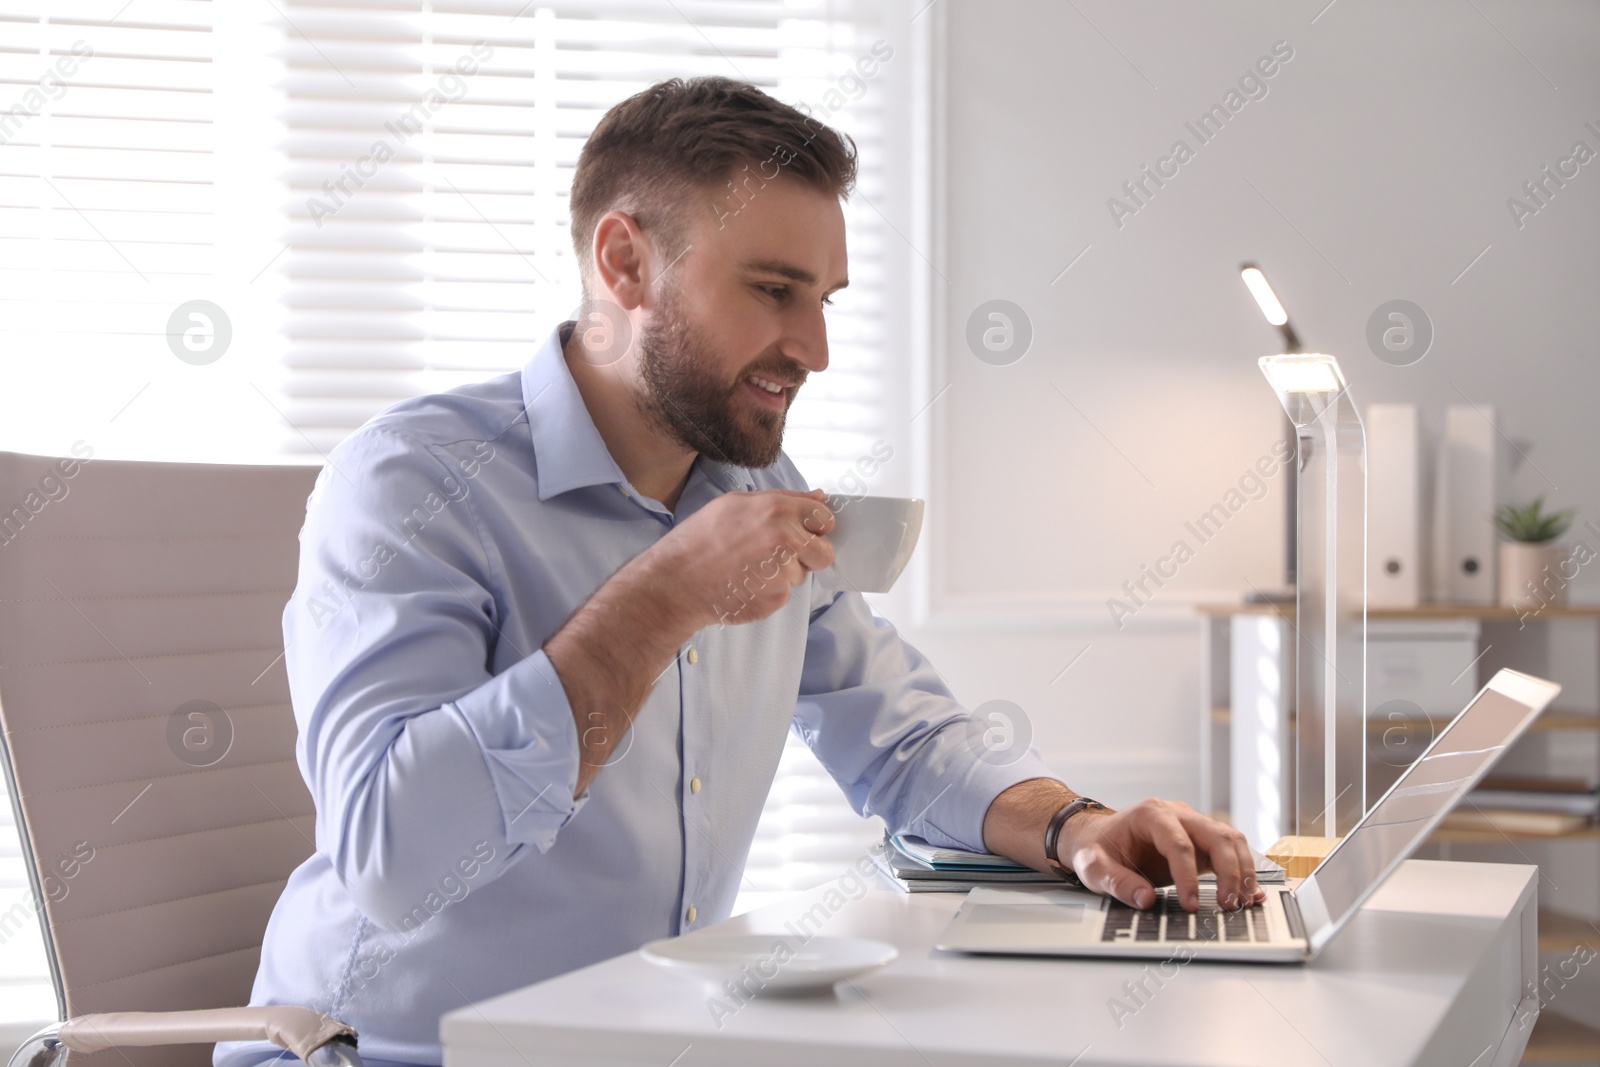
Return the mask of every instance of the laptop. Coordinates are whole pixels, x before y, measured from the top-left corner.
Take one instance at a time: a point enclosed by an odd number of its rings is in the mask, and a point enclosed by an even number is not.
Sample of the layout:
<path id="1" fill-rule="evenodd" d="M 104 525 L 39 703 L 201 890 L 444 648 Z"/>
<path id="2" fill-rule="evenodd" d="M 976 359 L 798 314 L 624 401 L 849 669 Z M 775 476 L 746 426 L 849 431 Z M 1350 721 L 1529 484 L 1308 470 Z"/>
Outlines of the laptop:
<path id="1" fill-rule="evenodd" d="M 1407 860 L 1561 690 L 1555 683 L 1502 668 L 1299 886 L 1262 885 L 1268 894 L 1261 904 L 1231 912 L 1218 908 L 1215 886 L 1202 883 L 1200 908 L 1195 914 L 1183 910 L 1171 886 L 1161 891 L 1153 908 L 1141 911 L 1082 889 L 1031 887 L 975 887 L 936 943 L 936 948 L 970 953 L 1100 957 L 1167 958 L 1182 948 L 1189 959 L 1304 963 L 1318 954 L 1403 861 Z"/>

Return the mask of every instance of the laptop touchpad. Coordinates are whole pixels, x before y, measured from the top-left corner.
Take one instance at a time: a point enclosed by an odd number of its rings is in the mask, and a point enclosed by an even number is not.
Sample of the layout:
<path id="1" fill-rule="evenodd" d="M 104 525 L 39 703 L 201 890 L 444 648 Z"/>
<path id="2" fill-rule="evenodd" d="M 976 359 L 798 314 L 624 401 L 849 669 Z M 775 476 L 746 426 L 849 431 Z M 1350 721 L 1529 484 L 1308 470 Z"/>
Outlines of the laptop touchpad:
<path id="1" fill-rule="evenodd" d="M 975 887 L 969 894 L 967 923 L 1005 923 L 1022 924 L 1035 923 L 1059 925 L 1081 923 L 1100 912 L 1101 899 L 1095 896 L 1063 890 L 1026 892 Z"/>

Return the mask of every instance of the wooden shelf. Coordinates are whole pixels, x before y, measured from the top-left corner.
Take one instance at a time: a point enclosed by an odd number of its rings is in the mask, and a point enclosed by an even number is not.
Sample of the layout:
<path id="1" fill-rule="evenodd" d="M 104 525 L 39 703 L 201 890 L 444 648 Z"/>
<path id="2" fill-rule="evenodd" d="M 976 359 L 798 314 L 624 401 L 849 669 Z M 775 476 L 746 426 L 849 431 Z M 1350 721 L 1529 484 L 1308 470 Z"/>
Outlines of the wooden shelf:
<path id="1" fill-rule="evenodd" d="M 1596 788 L 1587 778 L 1566 778 L 1549 775 L 1507 775 L 1491 774 L 1483 779 L 1478 788 L 1494 790 L 1541 792 L 1569 795 L 1591 793 Z"/>
<path id="2" fill-rule="evenodd" d="M 1497 605 L 1465 605 L 1429 604 L 1411 608 L 1368 608 L 1368 618 L 1390 620 L 1421 619 L 1477 619 L 1489 621 L 1518 621 L 1525 617 L 1529 620 L 1600 618 L 1600 605 L 1550 607 L 1534 612 Z"/>
<path id="3" fill-rule="evenodd" d="M 1600 839 L 1600 826 L 1590 825 L 1574 830 L 1557 834 L 1532 833 L 1520 831 L 1504 831 L 1490 828 L 1482 829 L 1459 829 L 1441 828 L 1429 836 L 1428 842 L 1438 844 L 1501 844 L 1519 841 L 1565 841 L 1591 839 Z"/>
<path id="4" fill-rule="evenodd" d="M 1538 938 L 1539 950 L 1543 952 L 1570 952 L 1583 944 L 1593 949 L 1600 951 L 1600 924 L 1552 910 L 1540 909 L 1538 916 Z"/>
<path id="5" fill-rule="evenodd" d="M 1549 709 L 1540 715 L 1531 726 L 1530 730 L 1571 730 L 1600 729 L 1600 715 L 1575 711 L 1562 711 L 1555 709 Z"/>
<path id="6" fill-rule="evenodd" d="M 1572 730 L 1591 730 L 1600 729 L 1600 714 L 1577 711 L 1567 711 L 1551 708 L 1544 712 L 1535 721 L 1529 729 L 1535 731 Z M 1423 730 L 1429 726 L 1429 720 L 1413 718 L 1397 719 L 1369 719 L 1367 724 L 1368 732 L 1380 734 L 1393 727 L 1413 726 Z M 1223 704 L 1210 709 L 1210 721 L 1216 725 L 1228 725 L 1231 721 L 1231 709 Z M 1431 721 L 1434 728 L 1441 728 L 1454 718 L 1440 716 Z"/>
<path id="7" fill-rule="evenodd" d="M 1529 620 L 1600 618 L 1600 605 L 1549 607 L 1535 613 L 1524 612 L 1518 609 L 1494 605 L 1427 604 L 1412 608 L 1368 608 L 1368 620 L 1408 620 L 1475 619 L 1491 621 L 1516 621 L 1527 615 Z M 1295 604 L 1235 604 L 1201 604 L 1194 606 L 1197 613 L 1210 616 L 1255 615 L 1281 615 L 1291 618 L 1295 612 Z"/>
<path id="8" fill-rule="evenodd" d="M 1521 1060 L 1521 1064 L 1564 1063 L 1590 1061 L 1600 1058 L 1600 1031 L 1546 1008 L 1540 1014 Z"/>
<path id="9" fill-rule="evenodd" d="M 1529 729 L 1533 731 L 1578 730 L 1591 730 L 1600 729 L 1600 714 L 1549 709 L 1536 719 Z M 1367 723 L 1368 732 L 1379 734 L 1393 727 L 1413 727 L 1423 731 L 1429 728 L 1430 720 L 1412 717 L 1393 719 L 1369 719 Z M 1448 724 L 1451 718 L 1436 718 L 1430 722 L 1434 729 L 1439 729 Z"/>

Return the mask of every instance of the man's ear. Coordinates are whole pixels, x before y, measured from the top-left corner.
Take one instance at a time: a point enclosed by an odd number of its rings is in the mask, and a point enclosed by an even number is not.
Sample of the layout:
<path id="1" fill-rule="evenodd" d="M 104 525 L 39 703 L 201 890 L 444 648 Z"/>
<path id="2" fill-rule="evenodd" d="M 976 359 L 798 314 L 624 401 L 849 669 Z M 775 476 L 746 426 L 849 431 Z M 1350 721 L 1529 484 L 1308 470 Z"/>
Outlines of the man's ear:
<path id="1" fill-rule="evenodd" d="M 614 303 L 627 310 L 635 310 L 649 301 L 650 282 L 656 271 L 656 250 L 654 242 L 643 233 L 631 214 L 618 210 L 612 210 L 601 217 L 596 223 L 592 245 L 593 264 L 599 286 Z"/>

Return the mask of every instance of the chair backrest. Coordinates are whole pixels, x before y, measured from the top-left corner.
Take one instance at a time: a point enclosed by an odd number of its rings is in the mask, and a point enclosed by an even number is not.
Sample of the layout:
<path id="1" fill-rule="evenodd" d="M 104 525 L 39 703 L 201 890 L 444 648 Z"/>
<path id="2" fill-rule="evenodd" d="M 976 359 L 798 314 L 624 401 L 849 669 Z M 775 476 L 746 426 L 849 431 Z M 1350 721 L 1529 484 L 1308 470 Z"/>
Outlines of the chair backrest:
<path id="1" fill-rule="evenodd" d="M 296 734 L 284 665 L 281 614 L 295 583 L 299 531 L 317 467 L 241 466 L 60 459 L 0 452 L 0 735 L 36 904 L 42 904 L 46 947 L 63 1016 L 94 1012 L 174 1010 L 247 1004 L 266 922 L 289 873 L 313 851 L 313 807 L 293 757 Z M 108 1051 L 74 1063 L 209 1065 L 209 1048 Z"/>

